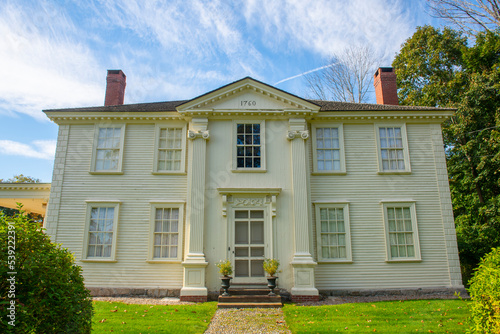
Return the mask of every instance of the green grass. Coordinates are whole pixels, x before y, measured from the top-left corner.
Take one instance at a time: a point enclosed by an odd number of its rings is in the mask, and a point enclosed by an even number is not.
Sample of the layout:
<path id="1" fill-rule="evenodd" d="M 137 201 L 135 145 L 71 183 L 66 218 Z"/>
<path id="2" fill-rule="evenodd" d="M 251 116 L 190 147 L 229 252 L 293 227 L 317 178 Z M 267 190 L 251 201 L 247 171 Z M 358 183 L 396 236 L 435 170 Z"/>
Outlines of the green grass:
<path id="1" fill-rule="evenodd" d="M 293 305 L 284 305 L 285 320 L 293 333 L 330 333 L 334 332 L 365 333 L 375 332 L 382 333 L 465 333 L 468 328 L 467 319 L 470 314 L 467 301 L 457 300 L 414 300 L 410 301 L 400 301 L 348 304 L 306 307 Z"/>
<path id="2" fill-rule="evenodd" d="M 148 305 L 126 304 L 118 302 L 93 301 L 95 314 L 93 318 L 92 333 L 133 333 L 137 334 L 156 333 L 203 333 L 207 328 L 216 310 L 217 306 L 216 302 L 205 303 L 194 305 Z"/>

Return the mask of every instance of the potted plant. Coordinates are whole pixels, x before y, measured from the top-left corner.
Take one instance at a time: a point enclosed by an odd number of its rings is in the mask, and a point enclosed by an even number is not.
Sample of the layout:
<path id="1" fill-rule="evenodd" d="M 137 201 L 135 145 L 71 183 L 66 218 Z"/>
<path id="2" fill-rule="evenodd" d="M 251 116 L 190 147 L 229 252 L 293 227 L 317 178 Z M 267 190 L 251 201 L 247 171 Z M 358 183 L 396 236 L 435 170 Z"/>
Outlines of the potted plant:
<path id="1" fill-rule="evenodd" d="M 268 296 L 276 296 L 276 293 L 275 295 L 274 290 L 276 287 L 276 279 L 279 278 L 274 275 L 278 272 L 278 268 L 280 264 L 278 259 L 265 259 L 263 263 L 263 267 L 264 271 L 268 274 L 267 279 L 268 283 L 268 287 L 271 291 Z"/>
<path id="2" fill-rule="evenodd" d="M 221 285 L 224 290 L 223 294 L 221 295 L 225 296 L 229 296 L 228 290 L 230 286 L 230 281 L 232 278 L 230 275 L 232 274 L 233 270 L 230 260 L 219 260 L 221 261 L 215 265 L 219 268 L 219 272 L 222 276 L 221 279 L 222 283 Z"/>

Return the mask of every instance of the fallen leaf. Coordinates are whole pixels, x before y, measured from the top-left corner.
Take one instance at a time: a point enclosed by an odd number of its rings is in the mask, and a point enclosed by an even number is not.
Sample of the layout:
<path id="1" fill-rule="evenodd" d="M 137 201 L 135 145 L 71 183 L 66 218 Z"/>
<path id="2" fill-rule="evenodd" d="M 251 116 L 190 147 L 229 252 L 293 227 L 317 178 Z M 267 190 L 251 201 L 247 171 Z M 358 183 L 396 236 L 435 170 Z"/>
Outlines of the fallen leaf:
<path id="1" fill-rule="evenodd" d="M 123 321 L 122 324 L 126 324 L 127 323 Z"/>
<path id="2" fill-rule="evenodd" d="M 103 323 L 107 320 L 107 319 L 103 319 L 98 322 Z"/>
<path id="3" fill-rule="evenodd" d="M 463 323 L 459 322 L 458 325 L 463 325 Z"/>
<path id="4" fill-rule="evenodd" d="M 110 310 L 110 312 L 117 312 L 117 310 L 115 308 L 114 310 Z"/>

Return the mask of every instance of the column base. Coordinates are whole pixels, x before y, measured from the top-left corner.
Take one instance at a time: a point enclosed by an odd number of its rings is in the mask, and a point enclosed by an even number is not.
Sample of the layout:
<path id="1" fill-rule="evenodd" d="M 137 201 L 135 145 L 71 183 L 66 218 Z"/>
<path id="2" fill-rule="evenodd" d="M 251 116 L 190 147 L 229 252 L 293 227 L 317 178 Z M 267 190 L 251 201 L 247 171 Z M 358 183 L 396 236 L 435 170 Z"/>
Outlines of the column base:
<path id="1" fill-rule="evenodd" d="M 292 264 L 294 275 L 294 286 L 291 290 L 292 300 L 294 302 L 311 302 L 319 300 L 319 291 L 315 287 L 315 274 L 314 269 L 317 264 L 310 255 L 308 256 L 297 256 L 297 253 L 292 262 Z"/>

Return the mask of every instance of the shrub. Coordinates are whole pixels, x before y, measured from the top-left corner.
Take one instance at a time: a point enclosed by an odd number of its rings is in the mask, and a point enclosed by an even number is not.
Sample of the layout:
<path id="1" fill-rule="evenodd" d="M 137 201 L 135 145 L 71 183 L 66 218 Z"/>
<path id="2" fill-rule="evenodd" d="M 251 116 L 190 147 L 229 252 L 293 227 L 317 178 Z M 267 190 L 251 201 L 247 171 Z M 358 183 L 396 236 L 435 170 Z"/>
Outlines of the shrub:
<path id="1" fill-rule="evenodd" d="M 472 328 L 472 333 L 500 333 L 500 248 L 494 248 L 491 252 L 484 257 L 470 282 L 469 292 L 471 295 L 472 304 L 471 308 Z"/>
<path id="2" fill-rule="evenodd" d="M 80 267 L 75 265 L 73 255 L 67 250 L 51 242 L 49 237 L 40 228 L 38 224 L 30 220 L 21 210 L 19 214 L 9 217 L 0 212 L 0 275 L 1 279 L 0 284 L 0 332 L 5 333 L 90 333 L 93 310 L 89 289 L 85 289 Z M 15 236 L 15 251 L 13 247 L 13 236 Z M 14 311 L 11 302 L 15 307 Z"/>
<path id="3" fill-rule="evenodd" d="M 271 277 L 274 277 L 276 273 L 278 270 L 280 264 L 279 260 L 275 259 L 265 259 L 263 263 L 263 268 L 266 273 Z"/>

